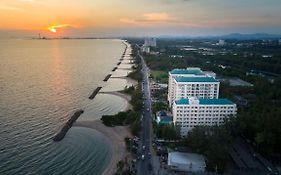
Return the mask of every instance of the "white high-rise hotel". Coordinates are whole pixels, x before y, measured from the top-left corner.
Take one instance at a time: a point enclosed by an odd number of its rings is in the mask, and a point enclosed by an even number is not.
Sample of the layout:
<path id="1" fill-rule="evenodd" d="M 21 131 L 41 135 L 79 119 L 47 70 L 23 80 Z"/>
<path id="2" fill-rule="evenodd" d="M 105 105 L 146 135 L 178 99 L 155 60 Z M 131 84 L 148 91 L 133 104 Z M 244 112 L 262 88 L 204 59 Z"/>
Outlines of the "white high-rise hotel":
<path id="1" fill-rule="evenodd" d="M 173 69 L 169 74 L 168 99 L 170 107 L 172 107 L 173 116 L 173 120 L 174 124 L 179 125 L 181 129 L 181 136 L 185 136 L 190 130 L 196 126 L 201 125 L 205 125 L 210 126 L 215 125 L 219 125 L 223 123 L 225 118 L 231 116 L 235 116 L 237 111 L 236 105 L 230 101 L 226 99 L 219 99 L 219 81 L 215 80 L 216 75 L 212 72 L 205 72 L 198 68 L 188 68 L 186 69 Z"/>
<path id="2" fill-rule="evenodd" d="M 218 98 L 219 94 L 219 86 L 220 82 L 215 79 L 216 75 L 212 72 L 204 72 L 199 68 L 189 68 L 185 69 L 175 69 L 169 72 L 168 98 L 169 106 L 171 107 L 176 99 L 177 100 L 184 98 L 192 97 L 207 98 L 211 99 L 216 98 Z"/>
<path id="3" fill-rule="evenodd" d="M 236 104 L 226 99 L 203 99 L 195 97 L 188 98 L 184 98 L 180 100 L 175 101 L 173 107 L 173 122 L 181 127 L 181 136 L 186 136 L 187 133 L 196 126 L 204 125 L 209 126 L 220 125 L 224 123 L 225 118 L 235 116 L 237 112 Z"/>

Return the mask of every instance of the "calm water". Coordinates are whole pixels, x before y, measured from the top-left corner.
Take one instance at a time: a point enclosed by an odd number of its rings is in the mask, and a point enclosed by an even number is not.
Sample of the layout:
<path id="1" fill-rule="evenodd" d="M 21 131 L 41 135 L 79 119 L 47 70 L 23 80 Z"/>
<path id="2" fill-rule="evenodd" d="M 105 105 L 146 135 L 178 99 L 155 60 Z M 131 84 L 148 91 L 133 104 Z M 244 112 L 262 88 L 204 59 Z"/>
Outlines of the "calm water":
<path id="1" fill-rule="evenodd" d="M 106 94 L 100 94 L 93 100 L 88 100 L 88 97 L 96 87 L 102 86 L 108 91 L 119 90 L 127 84 L 126 80 L 121 80 L 117 87 L 114 83 L 117 80 L 110 80 L 107 84 L 102 81 L 105 76 L 109 73 L 116 64 L 121 56 L 125 47 L 121 40 L 0 40 L 0 174 L 101 174 L 108 162 L 111 155 L 109 145 L 104 137 L 99 133 L 91 129 L 76 127 L 72 127 L 62 142 L 54 143 L 51 139 L 61 126 L 76 109 L 84 108 L 85 112 L 80 119 L 96 119 L 105 114 L 113 114 L 121 110 L 126 106 L 126 102 L 122 98 Z"/>

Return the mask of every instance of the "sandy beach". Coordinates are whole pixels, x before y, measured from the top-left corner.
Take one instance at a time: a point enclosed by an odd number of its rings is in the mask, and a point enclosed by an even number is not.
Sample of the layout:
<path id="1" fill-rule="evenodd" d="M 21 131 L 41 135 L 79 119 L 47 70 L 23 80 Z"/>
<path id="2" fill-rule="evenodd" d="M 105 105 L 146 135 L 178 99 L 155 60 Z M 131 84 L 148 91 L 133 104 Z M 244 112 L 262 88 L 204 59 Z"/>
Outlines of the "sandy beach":
<path id="1" fill-rule="evenodd" d="M 117 77 L 112 77 L 110 78 L 119 79 L 124 79 L 128 81 L 130 83 L 135 87 L 138 83 L 137 81 L 129 77 L 125 76 L 115 76 Z"/>
<path id="2" fill-rule="evenodd" d="M 111 175 L 115 173 L 117 169 L 116 167 L 117 163 L 121 160 L 125 160 L 125 158 L 130 153 L 127 153 L 126 149 L 126 145 L 124 139 L 127 137 L 132 137 L 131 132 L 130 134 L 129 126 L 122 126 L 108 127 L 103 124 L 101 120 L 92 120 L 88 121 L 77 121 L 72 125 L 74 126 L 85 127 L 97 130 L 101 133 L 109 140 L 112 151 L 112 156 L 110 162 L 106 168 L 103 173 L 103 175 Z M 112 92 L 100 92 L 98 93 L 109 94 L 121 97 L 127 101 L 127 106 L 121 111 L 127 111 L 131 109 L 132 109 L 132 105 L 130 104 L 131 96 L 127 94 L 123 93 L 119 91 L 114 91 Z M 126 76 L 122 77 L 110 77 L 113 78 L 118 78 L 125 79 L 129 82 L 135 87 L 137 86 L 138 82 Z"/>
<path id="3" fill-rule="evenodd" d="M 75 122 L 73 126 L 85 127 L 94 129 L 105 135 L 106 137 L 109 141 L 111 145 L 112 151 L 112 157 L 110 162 L 103 173 L 103 175 L 111 175 L 115 173 L 116 171 L 116 165 L 118 161 L 123 160 L 126 156 L 127 153 L 124 138 L 127 137 L 131 137 L 131 135 L 128 126 L 122 126 L 108 127 L 103 124 L 101 120 L 96 120 L 92 121 L 79 121 Z"/>
<path id="4" fill-rule="evenodd" d="M 111 175 L 115 173 L 117 169 L 116 170 L 116 165 L 120 160 L 124 160 L 127 154 L 126 147 L 124 139 L 127 137 L 132 137 L 131 132 L 130 134 L 129 126 L 122 126 L 108 127 L 103 124 L 101 120 L 91 120 L 89 121 L 77 121 L 72 125 L 74 126 L 85 127 L 97 130 L 101 133 L 109 140 L 112 151 L 112 156 L 110 162 L 106 168 L 103 173 L 103 175 Z M 115 95 L 120 97 L 126 100 L 127 102 L 127 106 L 121 111 L 126 111 L 132 109 L 132 105 L 130 104 L 131 96 L 127 94 L 120 92 L 115 91 L 113 92 L 101 92 L 99 93 Z M 135 81 L 134 86 L 138 83 L 134 80 L 127 78 L 131 81 Z"/>
<path id="5" fill-rule="evenodd" d="M 120 160 L 124 160 L 124 159 L 126 155 L 126 146 L 124 140 L 127 137 L 131 137 L 131 134 L 129 130 L 128 126 L 122 126 L 108 127 L 103 124 L 101 120 L 94 120 L 92 121 L 80 121 L 75 123 L 74 126 L 77 126 L 91 128 L 96 130 L 105 135 L 106 137 L 109 141 L 111 145 L 112 153 L 112 157 L 110 162 L 103 173 L 103 175 L 111 175 L 115 173 L 116 171 L 116 165 Z M 102 92 L 100 93 L 115 95 L 120 97 L 126 100 L 128 105 L 127 106 L 123 111 L 126 111 L 132 109 L 132 105 L 130 103 L 131 97 L 130 95 L 119 92 Z"/>
<path id="6" fill-rule="evenodd" d="M 132 109 L 132 105 L 130 104 L 131 96 L 130 95 L 115 91 L 113 92 L 101 92 L 99 93 L 105 94 L 109 94 L 118 96 L 126 100 L 127 101 L 127 105 L 126 108 L 125 108 L 121 111 L 127 111 L 131 109 Z"/>
<path id="7" fill-rule="evenodd" d="M 131 78 L 127 77 L 123 78 L 127 80 L 127 81 L 132 83 L 134 87 L 136 87 L 138 83 L 137 81 Z"/>

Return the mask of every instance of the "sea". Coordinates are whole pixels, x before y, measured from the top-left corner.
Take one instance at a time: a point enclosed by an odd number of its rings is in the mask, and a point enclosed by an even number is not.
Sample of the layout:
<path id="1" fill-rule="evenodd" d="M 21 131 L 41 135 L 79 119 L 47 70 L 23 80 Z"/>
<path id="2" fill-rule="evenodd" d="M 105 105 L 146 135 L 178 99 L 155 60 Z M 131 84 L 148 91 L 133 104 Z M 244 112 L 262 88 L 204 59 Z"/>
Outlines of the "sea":
<path id="1" fill-rule="evenodd" d="M 106 75 L 110 74 L 121 58 L 126 46 L 124 41 L 116 39 L 76 39 L 54 40 L 19 39 L 1 39 L 0 44 L 0 175 L 40 175 L 71 174 L 80 175 L 85 174 L 98 175 L 102 173 L 110 161 L 112 154 L 109 142 L 104 135 L 93 129 L 78 127 L 72 127 L 62 141 L 55 143 L 52 139 L 62 126 L 76 110 L 82 109 L 86 112 L 80 116 L 79 120 L 98 120 L 103 115 L 114 114 L 125 109 L 128 103 L 120 97 L 109 94 L 105 92 L 122 90 L 126 86 L 132 85 L 126 79 L 117 77 L 126 76 L 129 72 L 125 63 L 123 69 L 117 69 L 107 83 L 103 81 Z M 87 99 L 98 86 L 103 86 L 103 93 L 99 93 L 94 100 Z M 130 55 L 130 47 L 127 51 Z"/>

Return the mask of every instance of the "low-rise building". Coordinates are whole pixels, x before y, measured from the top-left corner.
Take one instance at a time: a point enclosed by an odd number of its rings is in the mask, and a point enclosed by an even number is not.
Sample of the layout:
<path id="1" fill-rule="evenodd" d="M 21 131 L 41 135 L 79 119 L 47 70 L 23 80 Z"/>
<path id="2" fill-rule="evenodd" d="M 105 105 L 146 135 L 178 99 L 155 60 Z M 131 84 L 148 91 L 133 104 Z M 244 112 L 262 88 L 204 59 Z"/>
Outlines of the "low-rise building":
<path id="1" fill-rule="evenodd" d="M 165 111 L 160 111 L 156 113 L 156 122 L 159 124 L 172 124 L 173 122 L 173 117 L 168 115 L 167 114 Z"/>
<path id="2" fill-rule="evenodd" d="M 142 46 L 141 49 L 142 53 L 150 53 L 150 47 L 148 46 Z"/>
<path id="3" fill-rule="evenodd" d="M 167 89 L 168 85 L 167 84 L 163 84 L 157 83 L 153 81 L 151 81 L 150 85 L 150 89 L 152 93 L 156 92 L 162 89 Z"/>
<path id="4" fill-rule="evenodd" d="M 168 152 L 168 165 L 169 169 L 176 170 L 176 171 L 191 172 L 196 173 L 205 171 L 206 165 L 204 157 L 202 155 L 191 153 L 174 152 L 170 152 L 169 154 Z"/>
<path id="5" fill-rule="evenodd" d="M 150 89 L 152 93 L 153 93 L 161 89 L 160 85 L 158 83 L 152 82 L 150 85 Z"/>
<path id="6" fill-rule="evenodd" d="M 227 99 L 221 99 L 223 98 L 215 99 L 206 99 L 194 97 L 188 98 L 183 98 L 174 102 L 173 109 L 173 120 L 174 124 L 180 126 L 180 133 L 182 137 L 185 137 L 189 131 L 193 129 L 196 126 L 210 126 L 219 125 L 223 124 L 226 118 L 236 115 L 237 111 L 236 104 Z"/>

